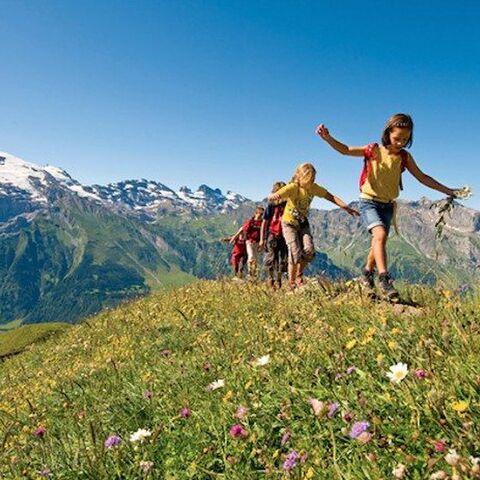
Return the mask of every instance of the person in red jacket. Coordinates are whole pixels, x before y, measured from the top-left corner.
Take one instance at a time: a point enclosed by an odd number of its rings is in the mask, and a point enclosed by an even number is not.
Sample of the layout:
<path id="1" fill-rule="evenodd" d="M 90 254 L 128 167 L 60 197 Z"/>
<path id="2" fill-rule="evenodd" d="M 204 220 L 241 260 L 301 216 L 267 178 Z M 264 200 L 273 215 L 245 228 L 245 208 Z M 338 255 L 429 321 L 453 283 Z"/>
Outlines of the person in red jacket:
<path id="1" fill-rule="evenodd" d="M 247 262 L 246 237 L 243 232 L 234 240 L 231 255 L 231 263 L 235 277 L 238 278 L 243 278 L 243 271 L 244 267 Z M 233 237 L 227 237 L 221 240 L 230 244 Z"/>
<path id="2" fill-rule="evenodd" d="M 257 206 L 253 217 L 249 218 L 239 230 L 232 238 L 230 241 L 231 244 L 234 244 L 239 235 L 243 232 L 246 237 L 246 245 L 248 261 L 248 273 L 252 279 L 256 278 L 259 249 L 260 234 L 264 209 L 262 206 Z"/>

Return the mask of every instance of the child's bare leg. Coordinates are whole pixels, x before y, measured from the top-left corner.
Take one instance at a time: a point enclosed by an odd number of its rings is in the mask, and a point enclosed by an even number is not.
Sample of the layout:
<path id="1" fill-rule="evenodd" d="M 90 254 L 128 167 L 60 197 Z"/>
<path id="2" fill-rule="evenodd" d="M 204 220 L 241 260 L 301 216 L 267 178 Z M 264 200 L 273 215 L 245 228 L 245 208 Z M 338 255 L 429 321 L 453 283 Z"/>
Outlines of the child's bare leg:
<path id="1" fill-rule="evenodd" d="M 372 272 L 375 268 L 376 263 L 375 262 L 375 258 L 373 248 L 373 235 L 372 238 L 372 244 L 370 249 L 368 255 L 365 267 L 366 270 Z"/>
<path id="2" fill-rule="evenodd" d="M 298 268 L 298 264 L 290 263 L 289 262 L 288 268 L 289 284 L 294 287 L 296 284 L 297 272 Z"/>
<path id="3" fill-rule="evenodd" d="M 386 245 L 388 234 L 384 226 L 379 225 L 372 229 L 372 245 L 371 250 L 373 253 L 374 261 L 378 269 L 379 274 L 387 272 L 387 260 Z"/>

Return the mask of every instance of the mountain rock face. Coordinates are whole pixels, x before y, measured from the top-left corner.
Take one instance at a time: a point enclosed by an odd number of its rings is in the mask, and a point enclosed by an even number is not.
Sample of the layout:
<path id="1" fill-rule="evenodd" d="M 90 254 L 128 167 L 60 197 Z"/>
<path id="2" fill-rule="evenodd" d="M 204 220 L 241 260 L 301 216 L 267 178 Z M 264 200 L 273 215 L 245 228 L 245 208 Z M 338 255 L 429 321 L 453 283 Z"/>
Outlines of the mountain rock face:
<path id="1" fill-rule="evenodd" d="M 185 186 L 176 191 L 159 182 L 151 180 L 128 180 L 107 185 L 83 186 L 63 170 L 52 166 L 41 167 L 0 151 L 0 324 L 51 321 L 74 322 L 105 307 L 163 286 L 180 284 L 199 278 L 210 278 L 229 273 L 229 246 L 219 240 L 235 232 L 253 212 L 255 204 L 243 196 L 202 185 L 195 191 Z M 436 211 L 428 199 L 415 202 L 399 202 L 399 235 L 393 235 L 389 242 L 389 262 L 395 276 L 413 281 L 433 283 L 442 280 L 470 283 L 479 277 L 480 251 L 480 213 L 460 206 L 454 209 L 453 216 L 444 230 L 444 239 L 439 243 L 435 238 Z M 369 247 L 369 238 L 360 221 L 338 210 L 313 210 L 310 218 L 318 254 L 309 271 L 336 278 L 358 276 Z"/>

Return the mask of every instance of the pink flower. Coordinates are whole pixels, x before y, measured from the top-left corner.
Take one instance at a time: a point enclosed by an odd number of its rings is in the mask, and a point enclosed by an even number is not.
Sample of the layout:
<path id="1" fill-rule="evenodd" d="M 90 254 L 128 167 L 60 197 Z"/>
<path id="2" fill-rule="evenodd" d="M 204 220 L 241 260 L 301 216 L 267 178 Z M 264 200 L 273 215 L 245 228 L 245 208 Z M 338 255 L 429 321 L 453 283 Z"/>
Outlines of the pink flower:
<path id="1" fill-rule="evenodd" d="M 242 425 L 238 424 L 234 424 L 231 428 L 230 431 L 230 435 L 234 438 L 244 438 L 248 437 L 248 432 L 244 429 Z"/>
<path id="2" fill-rule="evenodd" d="M 39 438 L 43 437 L 45 435 L 46 431 L 45 427 L 41 426 L 40 426 L 34 431 L 34 435 Z"/>
<path id="3" fill-rule="evenodd" d="M 434 448 L 436 452 L 444 452 L 446 449 L 446 443 L 442 440 L 436 440 L 432 443 L 434 444 Z"/>
<path id="4" fill-rule="evenodd" d="M 416 378 L 419 379 L 424 379 L 428 377 L 429 375 L 429 374 L 426 370 L 422 369 L 416 369 L 414 372 Z"/>
<path id="5" fill-rule="evenodd" d="M 191 410 L 187 407 L 186 406 L 181 409 L 180 414 L 181 417 L 186 418 L 190 417 L 191 413 Z"/>
<path id="6" fill-rule="evenodd" d="M 323 415 L 328 409 L 323 401 L 320 401 L 314 398 L 309 398 L 309 402 L 313 410 L 315 415 L 320 416 L 318 415 Z"/>
<path id="7" fill-rule="evenodd" d="M 143 395 L 144 398 L 148 400 L 152 399 L 153 397 L 153 392 L 148 390 L 146 390 Z"/>
<path id="8" fill-rule="evenodd" d="M 282 437 L 281 442 L 281 443 L 282 448 L 289 440 L 291 436 L 291 432 L 287 430 Z"/>
<path id="9" fill-rule="evenodd" d="M 248 408 L 245 406 L 241 405 L 239 407 L 234 415 L 235 418 L 240 419 L 244 418 L 248 411 Z"/>
<path id="10" fill-rule="evenodd" d="M 170 352 L 168 349 L 164 349 L 161 353 L 162 356 L 167 357 L 169 356 Z"/>
<path id="11" fill-rule="evenodd" d="M 211 364 L 207 362 L 207 364 L 206 362 L 203 366 L 203 368 L 205 371 L 209 371 L 211 368 Z"/>

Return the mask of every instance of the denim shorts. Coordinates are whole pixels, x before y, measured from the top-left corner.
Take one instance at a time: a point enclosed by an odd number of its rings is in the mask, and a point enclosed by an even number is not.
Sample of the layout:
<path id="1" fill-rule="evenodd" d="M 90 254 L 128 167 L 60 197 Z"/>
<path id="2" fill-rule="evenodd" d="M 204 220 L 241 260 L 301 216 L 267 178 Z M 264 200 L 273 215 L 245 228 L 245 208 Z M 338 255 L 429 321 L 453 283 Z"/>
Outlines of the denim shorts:
<path id="1" fill-rule="evenodd" d="M 384 226 L 388 234 L 389 233 L 394 211 L 394 207 L 393 203 L 383 203 L 372 200 L 360 198 L 359 203 L 359 208 L 363 222 L 365 223 L 369 232 L 376 226 Z"/>

